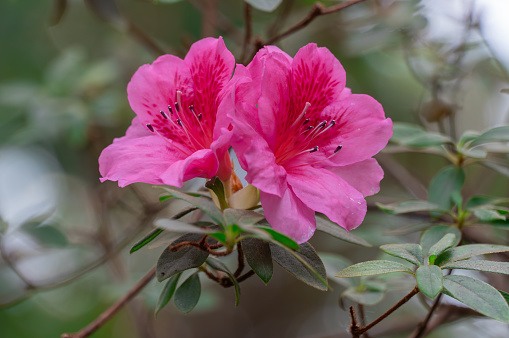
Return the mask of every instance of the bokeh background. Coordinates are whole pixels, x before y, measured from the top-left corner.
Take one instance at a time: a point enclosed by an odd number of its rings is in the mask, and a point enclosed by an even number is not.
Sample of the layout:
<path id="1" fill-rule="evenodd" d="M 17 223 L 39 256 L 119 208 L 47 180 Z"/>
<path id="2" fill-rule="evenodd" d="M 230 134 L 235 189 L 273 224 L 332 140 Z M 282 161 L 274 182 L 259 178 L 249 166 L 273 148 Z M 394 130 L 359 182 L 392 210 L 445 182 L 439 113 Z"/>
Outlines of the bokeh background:
<path id="1" fill-rule="evenodd" d="M 97 160 L 102 149 L 124 133 L 134 115 L 127 102 L 126 85 L 139 65 L 151 62 L 163 52 L 184 56 L 192 42 L 206 36 L 223 36 L 228 48 L 240 59 L 244 30 L 243 1 L 234 0 L 151 1 L 147 0 L 1 0 L 0 7 L 0 337 L 56 337 L 65 332 L 78 331 L 124 294 L 156 261 L 173 236 L 168 235 L 130 256 L 130 246 L 151 229 L 154 219 L 175 213 L 182 205 L 158 203 L 159 190 L 141 183 L 121 189 L 113 182 L 100 183 Z M 509 2 L 505 0 L 368 0 L 340 12 L 318 18 L 307 27 L 277 43 L 291 55 L 310 41 L 331 49 L 347 70 L 347 85 L 355 93 L 367 93 L 382 103 L 387 116 L 396 121 L 410 122 L 457 137 L 465 130 L 481 130 L 509 123 L 509 19 Z M 202 298 L 194 311 L 184 316 L 171 303 L 154 318 L 153 311 L 162 285 L 154 280 L 140 295 L 93 336 L 100 337 L 348 337 L 348 317 L 338 300 L 345 287 L 332 281 L 333 290 L 322 292 L 309 288 L 278 267 L 268 287 L 255 277 L 243 283 L 240 307 L 234 308 L 234 292 L 202 278 Z M 433 154 L 403 152 L 392 146 L 377 157 L 387 173 L 379 195 L 369 198 L 370 209 L 364 223 L 353 233 L 373 244 L 374 248 L 362 248 L 319 233 L 310 241 L 319 252 L 338 253 L 353 262 L 381 257 L 378 245 L 404 240 L 415 241 L 419 235 L 415 233 L 396 238 L 394 230 L 420 222 L 417 218 L 384 215 L 373 204 L 425 197 L 431 178 L 448 162 Z M 264 39 L 296 23 L 306 15 L 314 2 L 310 0 L 286 0 L 272 13 L 253 9 L 253 34 Z M 465 194 L 508 196 L 509 167 L 495 161 L 492 167 L 468 166 Z M 443 326 L 429 337 L 509 337 L 509 326 L 492 320 L 470 318 Z M 372 331 L 376 337 L 405 337 L 428 311 L 416 299 Z M 375 318 L 408 292 L 409 286 L 403 278 L 389 283 L 388 294 L 379 304 L 366 308 L 367 318 Z M 492 230 L 473 226 L 470 234 L 502 244 L 508 244 L 507 230 Z M 198 189 L 204 181 L 190 181 L 186 189 Z M 509 292 L 506 278 L 495 286 Z M 326 5 L 335 5 L 338 1 L 322 1 Z"/>

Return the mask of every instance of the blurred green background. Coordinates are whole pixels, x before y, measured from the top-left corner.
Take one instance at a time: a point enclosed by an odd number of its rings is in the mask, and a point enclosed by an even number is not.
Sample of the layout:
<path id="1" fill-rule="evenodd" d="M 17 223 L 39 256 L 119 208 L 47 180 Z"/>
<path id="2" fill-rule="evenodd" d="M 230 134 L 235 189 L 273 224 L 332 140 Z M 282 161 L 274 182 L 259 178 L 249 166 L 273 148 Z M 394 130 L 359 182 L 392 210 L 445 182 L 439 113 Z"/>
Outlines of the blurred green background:
<path id="1" fill-rule="evenodd" d="M 0 2 L 0 221 L 2 257 L 0 261 L 0 337 L 56 337 L 65 332 L 75 332 L 89 323 L 133 285 L 155 262 L 171 236 L 158 239 L 157 244 L 129 256 L 129 247 L 152 227 L 153 218 L 171 214 L 180 208 L 175 202 L 161 209 L 156 189 L 141 183 L 121 189 L 113 182 L 99 183 L 97 156 L 114 138 L 122 136 L 134 115 L 126 99 L 126 85 L 137 68 L 164 52 L 184 56 L 189 46 L 200 37 L 221 35 L 235 56 L 240 58 L 244 31 L 243 2 L 237 0 L 179 1 L 119 0 L 4 0 Z M 507 43 L 499 38 L 509 36 L 509 26 L 499 13 L 509 13 L 507 2 L 494 0 L 417 1 L 369 0 L 341 12 L 318 18 L 306 28 L 280 41 L 279 46 L 291 55 L 310 41 L 331 49 L 347 70 L 347 85 L 355 93 L 367 93 L 382 103 L 387 116 L 396 121 L 412 122 L 456 136 L 469 129 L 481 131 L 486 128 L 509 123 L 509 94 L 500 91 L 509 87 Z M 171 303 L 154 320 L 153 309 L 162 286 L 154 280 L 140 296 L 92 336 L 97 337 L 349 337 L 347 313 L 337 305 L 343 287 L 335 283 L 329 293 L 313 290 L 277 268 L 268 286 L 253 278 L 243 283 L 240 307 L 234 308 L 234 293 L 203 279 L 203 295 L 197 308 L 189 315 L 180 314 Z M 363 225 L 354 232 L 376 246 L 398 240 L 385 231 L 420 221 L 416 219 L 383 215 L 373 204 L 426 196 L 426 185 L 447 161 L 432 154 L 403 153 L 390 149 L 378 157 L 386 173 L 380 194 L 369 199 L 371 207 Z M 281 31 L 305 17 L 314 1 L 307 0 L 286 0 L 272 13 L 253 10 L 253 34 L 266 40 L 273 32 Z M 500 173 L 481 167 L 468 167 L 465 194 L 508 195 L 509 168 L 501 166 Z M 508 326 L 492 320 L 478 319 L 442 328 L 433 333 L 433 337 L 501 337 L 509 333 Z M 378 248 L 360 248 L 318 233 L 311 241 L 318 251 L 338 253 L 354 262 L 380 256 Z M 377 329 L 378 336 L 395 337 L 412 329 L 427 311 L 416 301 Z M 367 318 L 375 318 L 404 294 L 407 286 L 394 284 L 394 290 L 381 303 L 366 309 Z M 489 232 L 474 228 L 472 232 L 507 244 L 507 232 Z M 190 189 L 204 184 L 200 180 L 188 183 Z M 322 1 L 326 5 L 335 5 L 338 1 Z M 416 241 L 416 233 L 406 238 Z"/>

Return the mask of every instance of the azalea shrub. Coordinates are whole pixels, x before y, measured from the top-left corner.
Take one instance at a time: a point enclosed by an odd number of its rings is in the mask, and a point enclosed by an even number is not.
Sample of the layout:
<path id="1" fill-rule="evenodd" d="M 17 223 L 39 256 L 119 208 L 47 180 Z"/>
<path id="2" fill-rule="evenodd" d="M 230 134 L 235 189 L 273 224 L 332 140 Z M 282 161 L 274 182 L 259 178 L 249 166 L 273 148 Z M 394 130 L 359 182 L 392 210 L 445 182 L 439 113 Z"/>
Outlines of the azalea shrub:
<path id="1" fill-rule="evenodd" d="M 243 40 L 235 42 L 219 15 L 220 34 L 207 34 L 205 18 L 203 38 L 193 40 L 183 52 L 164 53 L 151 38 L 124 17 L 112 2 L 87 1 L 90 8 L 100 17 L 126 30 L 158 55 L 136 69 L 126 86 L 130 126 L 99 151 L 97 179 L 121 198 L 131 188 L 141 201 L 143 223 L 149 224 L 144 234 L 137 230 L 125 242 L 132 257 L 157 250 L 157 257 L 142 261 L 147 273 L 97 319 L 81 330 L 61 337 L 85 337 L 96 331 L 141 290 L 153 288 L 152 278 L 163 284 L 153 308 L 155 315 L 171 306 L 188 315 L 202 299 L 204 285 L 230 289 L 236 299 L 232 307 L 241 305 L 245 281 L 259 279 L 271 289 L 275 263 L 304 284 L 298 286 L 328 292 L 339 288 L 339 307 L 345 314 L 343 326 L 353 338 L 369 335 L 397 315 L 392 313 L 419 299 L 422 315 L 410 326 L 396 327 L 388 335 L 406 333 L 419 338 L 447 323 L 480 316 L 509 324 L 508 254 L 509 198 L 507 194 L 509 126 L 501 124 L 480 130 L 464 130 L 457 127 L 461 108 L 453 101 L 466 75 L 459 65 L 468 53 L 467 38 L 456 47 L 430 49 L 437 60 L 411 59 L 423 46 L 415 42 L 424 28 L 410 21 L 402 25 L 406 66 L 424 89 L 416 119 L 399 121 L 375 93 L 359 93 L 347 79 L 348 69 L 326 43 L 301 42 L 289 53 L 279 41 L 301 30 L 307 31 L 309 22 L 362 5 L 382 13 L 379 1 L 354 0 L 324 5 L 315 2 L 304 19 L 284 31 L 275 20 L 266 39 L 252 36 L 253 12 L 277 12 L 284 20 L 292 11 L 293 1 L 247 1 L 243 2 Z M 476 182 L 488 174 L 506 187 L 494 194 L 475 189 Z M 38 290 L 38 285 L 27 280 L 3 248 L 2 257 L 29 289 Z M 393 176 L 408 193 L 398 192 L 383 183 L 384 176 Z M 437 66 L 431 77 L 421 75 L 415 61 Z M 141 186 L 159 198 L 156 204 L 147 203 L 136 190 Z M 361 259 L 335 249 L 344 247 L 365 248 Z M 23 226 L 20 231 L 41 238 L 38 226 Z M 504 73 L 499 80 L 507 85 L 509 78 L 503 64 L 496 62 L 497 70 Z M 471 16 L 464 29 L 467 35 L 478 28 Z M 196 5 L 207 19 L 207 6 L 218 6 L 212 1 Z M 375 226 L 361 232 L 368 217 L 376 217 Z M 431 167 L 423 163 L 430 158 L 435 159 Z M 17 298 L 5 303 L 8 307 L 18 302 Z M 410 160 L 395 161 L 408 153 Z M 386 308 L 372 307 L 383 301 Z M 298 291 L 292 297 L 300 303 Z M 392 1 L 388 7 L 401 6 Z M 393 294 L 404 291 L 402 298 Z M 486 40 L 478 42 L 489 48 Z"/>

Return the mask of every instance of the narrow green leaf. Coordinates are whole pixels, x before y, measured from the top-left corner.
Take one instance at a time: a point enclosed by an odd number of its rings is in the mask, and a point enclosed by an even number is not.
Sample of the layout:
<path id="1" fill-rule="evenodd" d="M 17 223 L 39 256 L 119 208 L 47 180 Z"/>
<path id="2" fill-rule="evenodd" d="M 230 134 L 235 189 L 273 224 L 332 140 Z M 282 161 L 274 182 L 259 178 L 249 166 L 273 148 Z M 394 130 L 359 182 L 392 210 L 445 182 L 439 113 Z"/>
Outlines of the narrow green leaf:
<path id="1" fill-rule="evenodd" d="M 393 244 L 383 245 L 379 248 L 386 253 L 396 257 L 401 258 L 415 265 L 419 266 L 424 264 L 424 258 L 421 246 L 417 244 L 408 243 L 404 244 Z"/>
<path id="2" fill-rule="evenodd" d="M 450 248 L 457 243 L 456 240 L 456 235 L 452 233 L 447 233 L 435 244 L 429 249 L 429 256 L 437 256 L 441 254 L 444 251 Z"/>
<path id="3" fill-rule="evenodd" d="M 257 226 L 256 228 L 264 231 L 270 234 L 270 235 L 276 242 L 280 243 L 289 248 L 295 250 L 299 250 L 299 246 L 294 240 L 287 236 L 269 227 L 261 226 Z"/>
<path id="4" fill-rule="evenodd" d="M 504 126 L 500 127 L 493 128 L 483 133 L 479 136 L 472 140 L 469 144 L 470 147 L 474 147 L 483 144 L 495 142 L 509 142 L 509 126 Z"/>
<path id="5" fill-rule="evenodd" d="M 424 266 L 420 266 L 416 271 L 416 277 L 417 285 L 420 291 L 424 294 L 430 298 L 435 298 L 439 294 L 443 287 L 443 277 L 442 270 L 438 266 L 434 265 L 426 265 Z"/>
<path id="6" fill-rule="evenodd" d="M 251 238 L 247 238 L 241 241 L 244 254 L 248 264 L 266 285 L 270 280 L 272 276 L 273 272 L 273 266 L 271 252 L 269 244 L 259 239 Z"/>
<path id="7" fill-rule="evenodd" d="M 504 274 L 509 275 L 509 262 L 500 262 L 484 260 L 480 260 L 474 259 L 476 260 L 466 260 L 451 262 L 443 265 L 441 269 L 461 269 L 474 270 L 488 272 Z"/>
<path id="8" fill-rule="evenodd" d="M 200 209 L 206 214 L 213 220 L 219 224 L 224 226 L 225 221 L 222 213 L 211 200 L 204 197 L 199 197 L 189 196 L 188 194 L 172 189 L 165 187 L 161 188 L 175 198 L 183 200 L 195 206 Z"/>
<path id="9" fill-rule="evenodd" d="M 161 229 L 155 229 L 149 232 L 149 233 L 136 243 L 133 246 L 130 251 L 130 255 L 131 254 L 137 251 L 149 243 L 162 233 L 165 230 Z"/>
<path id="10" fill-rule="evenodd" d="M 422 248 L 425 255 L 428 255 L 430 249 L 434 245 L 447 234 L 451 233 L 455 235 L 455 241 L 453 246 L 458 245 L 461 238 L 461 231 L 456 227 L 444 225 L 438 225 L 431 228 L 427 230 L 421 235 L 420 244 Z"/>
<path id="11" fill-rule="evenodd" d="M 444 209 L 449 210 L 453 205 L 452 196 L 455 192 L 460 193 L 465 180 L 465 174 L 463 169 L 453 166 L 449 166 L 444 169 L 435 176 L 431 182 L 429 189 L 428 196 L 429 202 L 433 203 Z M 437 217 L 440 213 L 432 213 Z"/>
<path id="12" fill-rule="evenodd" d="M 298 279 L 311 286 L 323 291 L 327 291 L 327 280 L 326 271 L 322 261 L 312 246 L 307 242 L 300 245 L 298 253 L 288 248 L 271 243 L 270 246 L 273 260 L 277 262 L 283 268 Z"/>
<path id="13" fill-rule="evenodd" d="M 369 261 L 358 263 L 340 271 L 340 272 L 336 274 L 336 277 L 346 278 L 355 277 L 378 275 L 396 272 L 404 272 L 408 273 L 413 274 L 412 270 L 403 264 L 391 261 L 383 260 L 376 260 L 372 261 Z"/>
<path id="14" fill-rule="evenodd" d="M 437 257 L 436 264 L 440 266 L 453 262 L 467 259 L 476 256 L 482 255 L 509 251 L 509 246 L 496 245 L 490 244 L 471 244 L 452 248 L 444 252 Z"/>
<path id="15" fill-rule="evenodd" d="M 177 251 L 170 251 L 169 248 L 179 243 L 186 241 L 198 242 L 203 236 L 199 234 L 187 234 L 180 237 L 167 247 L 160 256 L 157 263 L 156 274 L 159 282 L 187 269 L 199 267 L 205 262 L 209 254 L 195 247 L 185 247 Z"/>
<path id="16" fill-rule="evenodd" d="M 453 297 L 459 301 L 470 307 L 474 310 L 491 318 L 507 323 L 509 323 L 509 307 L 506 301 L 499 291 L 488 284 L 468 276 L 454 275 L 449 275 L 444 277 L 443 284 L 445 290 Z"/>
<path id="17" fill-rule="evenodd" d="M 204 228 L 183 222 L 175 220 L 164 218 L 160 219 L 157 219 L 154 223 L 155 226 L 161 229 L 176 233 L 187 233 L 208 234 L 215 231 L 211 229 Z"/>
<path id="18" fill-rule="evenodd" d="M 220 261 L 217 259 L 210 257 L 206 260 L 208 265 L 216 270 L 226 273 L 234 285 L 236 298 L 235 306 L 239 305 L 240 298 L 240 294 L 241 292 L 240 287 L 236 279 L 226 266 Z"/>
<path id="19" fill-rule="evenodd" d="M 185 313 L 189 313 L 195 307 L 198 302 L 201 295 L 201 285 L 199 275 L 197 272 L 187 278 L 180 286 L 176 291 L 174 297 L 174 302 L 176 306 L 181 312 Z"/>
<path id="20" fill-rule="evenodd" d="M 224 217 L 228 225 L 236 225 L 240 227 L 248 227 L 257 223 L 266 218 L 262 215 L 254 211 L 250 210 L 246 210 L 234 209 L 228 208 L 223 211 Z"/>
<path id="21" fill-rule="evenodd" d="M 159 297 L 156 307 L 155 312 L 155 313 L 156 318 L 158 313 L 171 299 L 176 289 L 178 281 L 182 273 L 178 273 L 169 279 L 167 283 L 165 285 Z"/>
<path id="22" fill-rule="evenodd" d="M 360 245 L 366 247 L 372 247 L 372 245 L 361 238 L 354 235 L 330 220 L 320 216 L 316 216 L 316 224 L 317 230 L 324 232 L 336 238 L 340 239 L 349 243 Z"/>
<path id="23" fill-rule="evenodd" d="M 393 135 L 391 141 L 404 145 L 412 147 L 421 148 L 441 145 L 445 143 L 453 143 L 449 137 L 439 134 L 425 131 L 419 126 L 412 124 L 398 122 L 400 123 L 394 123 L 393 128 Z"/>
<path id="24" fill-rule="evenodd" d="M 409 201 L 401 202 L 390 204 L 384 204 L 376 203 L 377 206 L 383 211 L 389 214 L 400 214 L 416 212 L 425 211 L 435 211 L 443 213 L 447 211 L 447 209 L 442 209 L 439 205 L 426 201 L 414 200 L 416 201 Z"/>
<path id="25" fill-rule="evenodd" d="M 477 209 L 473 211 L 473 214 L 482 221 L 491 221 L 502 220 L 506 220 L 506 217 L 496 210 L 492 209 Z"/>

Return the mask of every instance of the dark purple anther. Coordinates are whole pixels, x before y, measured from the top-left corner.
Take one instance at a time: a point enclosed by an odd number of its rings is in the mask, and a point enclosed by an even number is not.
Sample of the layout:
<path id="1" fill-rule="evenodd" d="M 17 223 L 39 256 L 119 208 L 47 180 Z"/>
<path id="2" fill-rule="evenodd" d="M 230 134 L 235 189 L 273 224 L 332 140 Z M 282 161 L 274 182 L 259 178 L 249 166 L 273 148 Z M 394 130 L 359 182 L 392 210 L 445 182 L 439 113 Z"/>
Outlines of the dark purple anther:
<path id="1" fill-rule="evenodd" d="M 319 149 L 319 148 L 320 147 L 316 146 L 309 151 L 311 153 L 317 152 Z"/>
<path id="2" fill-rule="evenodd" d="M 152 132 L 154 132 L 154 129 L 150 123 L 149 123 L 145 125 L 147 126 L 147 128 Z"/>
<path id="3" fill-rule="evenodd" d="M 337 147 L 334 152 L 335 153 L 339 152 L 342 148 L 342 145 L 341 145 L 337 146 Z"/>
<path id="4" fill-rule="evenodd" d="M 179 126 L 183 127 L 183 124 L 181 120 L 179 119 L 176 120 L 176 121 Z"/>
<path id="5" fill-rule="evenodd" d="M 163 117 L 164 119 L 168 119 L 168 117 L 166 113 L 162 111 L 160 111 L 160 113 Z"/>

